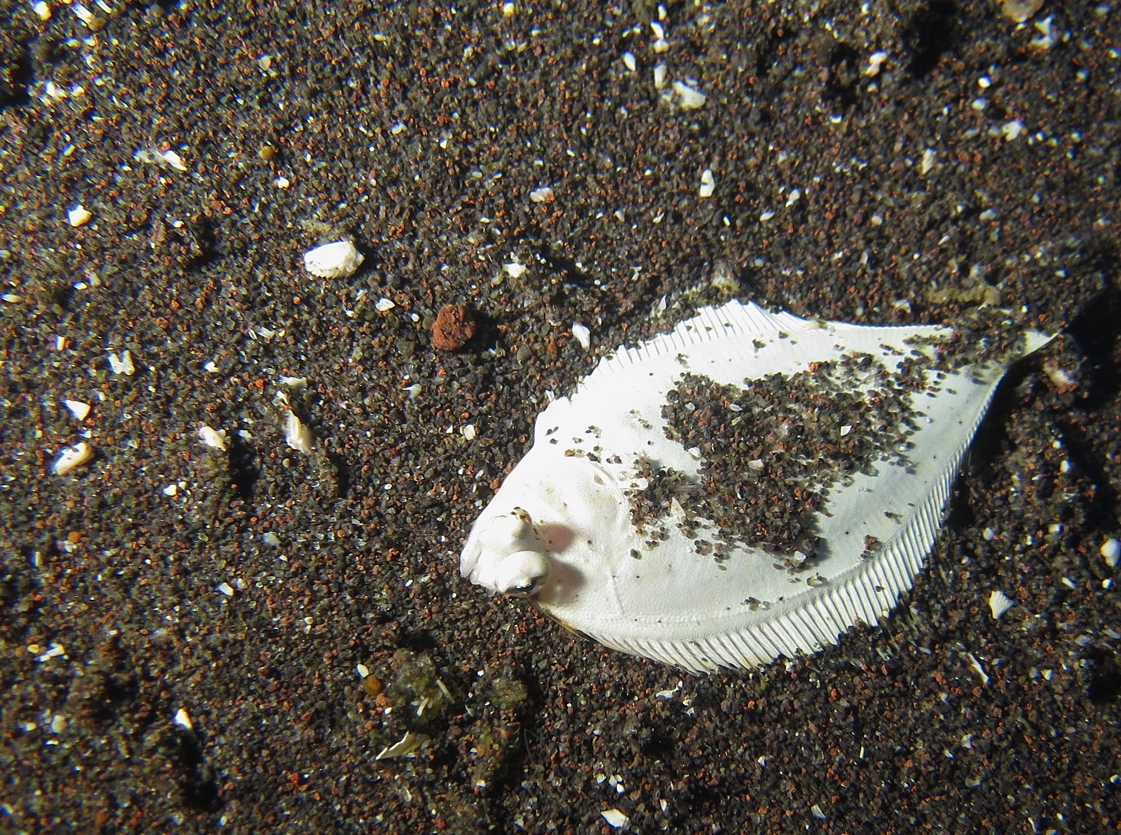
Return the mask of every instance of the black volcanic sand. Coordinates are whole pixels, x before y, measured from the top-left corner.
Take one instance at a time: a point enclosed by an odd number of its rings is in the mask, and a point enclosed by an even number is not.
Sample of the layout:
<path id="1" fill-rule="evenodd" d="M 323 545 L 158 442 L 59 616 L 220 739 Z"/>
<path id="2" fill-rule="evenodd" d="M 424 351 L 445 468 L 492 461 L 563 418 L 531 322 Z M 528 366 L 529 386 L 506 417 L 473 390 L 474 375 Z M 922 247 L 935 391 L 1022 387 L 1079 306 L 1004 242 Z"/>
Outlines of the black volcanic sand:
<path id="1" fill-rule="evenodd" d="M 406 3 L 374 12 L 359 4 L 249 3 L 89 4 L 94 31 L 57 3 L 44 23 L 26 0 L 0 2 L 0 242 L 3 438 L 0 490 L 0 830 L 8 832 L 611 832 L 600 812 L 617 808 L 639 832 L 1099 832 L 1119 825 L 1121 591 L 1099 547 L 1121 531 L 1121 372 L 1117 170 L 1121 160 L 1121 11 L 1115 3 L 1047 3 L 1029 24 L 1017 27 L 989 0 L 969 2 L 665 4 L 665 52 L 655 52 L 656 4 L 546 3 Z M 458 577 L 458 551 L 473 519 L 523 452 L 548 392 L 567 393 L 605 350 L 668 326 L 731 287 L 737 295 L 805 315 L 867 323 L 952 322 L 986 298 L 1012 310 L 1020 325 L 1065 330 L 1053 346 L 1013 370 L 971 455 L 928 570 L 884 625 L 851 631 L 835 649 L 749 671 L 697 676 L 606 650 L 565 631 L 522 602 L 490 598 Z M 350 236 L 367 258 L 351 278 L 316 279 L 301 268 L 305 249 Z M 458 354 L 431 351 L 430 325 L 443 304 L 466 304 L 480 320 L 477 336 Z M 310 457 L 286 447 L 276 394 L 283 376 L 308 378 L 287 396 L 315 439 Z M 654 65 L 706 94 L 701 109 L 684 110 L 654 89 Z M 49 471 L 60 449 L 86 438 L 97 456 L 69 477 Z M 228 433 L 228 452 L 207 449 L 196 434 L 202 424 Z M 996 622 L 986 602 L 995 588 L 1018 603 Z M 114 375 L 107 356 L 128 349 L 137 371 Z M 575 321 L 590 327 L 594 349 L 586 353 L 570 332 Z M 415 756 L 375 758 L 406 735 Z M 66 212 L 80 202 L 94 217 L 72 229 Z M 93 405 L 81 423 L 61 404 L 65 398 Z M 714 172 L 715 194 L 697 196 L 705 168 Z M 875 78 L 865 72 L 875 51 L 888 53 Z M 170 148 L 187 171 L 158 162 Z"/>

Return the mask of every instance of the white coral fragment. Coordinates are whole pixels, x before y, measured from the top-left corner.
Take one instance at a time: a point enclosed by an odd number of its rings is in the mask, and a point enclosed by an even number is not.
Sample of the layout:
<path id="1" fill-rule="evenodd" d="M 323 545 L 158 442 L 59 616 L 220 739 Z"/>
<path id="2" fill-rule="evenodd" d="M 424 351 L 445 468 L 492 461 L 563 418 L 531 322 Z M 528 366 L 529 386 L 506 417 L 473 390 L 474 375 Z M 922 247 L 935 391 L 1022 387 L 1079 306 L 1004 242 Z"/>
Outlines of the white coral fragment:
<path id="1" fill-rule="evenodd" d="M 572 325 L 572 335 L 584 350 L 589 350 L 591 345 L 590 338 L 590 329 L 586 326 L 577 322 Z"/>
<path id="2" fill-rule="evenodd" d="M 316 247 L 304 253 L 304 266 L 308 272 L 318 277 L 331 279 L 348 277 L 355 273 L 364 260 L 363 255 L 350 240 L 340 240 Z"/>
<path id="3" fill-rule="evenodd" d="M 93 458 L 94 452 L 92 446 L 85 442 L 81 442 L 73 446 L 63 449 L 52 468 L 55 474 L 62 476 L 68 475 L 78 467 L 88 462 Z"/>
<path id="4" fill-rule="evenodd" d="M 289 447 L 304 454 L 311 454 L 313 437 L 310 431 L 290 409 L 286 416 L 284 429 L 286 441 Z"/>

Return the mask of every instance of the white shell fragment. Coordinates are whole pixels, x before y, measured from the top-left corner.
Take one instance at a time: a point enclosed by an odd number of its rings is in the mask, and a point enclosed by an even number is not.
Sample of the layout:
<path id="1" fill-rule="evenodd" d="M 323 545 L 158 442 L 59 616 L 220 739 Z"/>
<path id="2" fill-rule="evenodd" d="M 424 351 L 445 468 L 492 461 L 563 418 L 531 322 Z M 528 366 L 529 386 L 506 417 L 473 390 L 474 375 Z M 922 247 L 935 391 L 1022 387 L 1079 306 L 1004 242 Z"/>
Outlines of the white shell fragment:
<path id="1" fill-rule="evenodd" d="M 991 330 L 931 326 L 871 327 L 806 320 L 735 302 L 706 309 L 671 332 L 603 360 L 571 397 L 554 400 L 536 420 L 534 443 L 475 523 L 461 553 L 461 575 L 494 592 L 530 595 L 543 610 L 565 626 L 614 648 L 695 671 L 748 666 L 818 650 L 857 623 L 876 624 L 893 608 L 931 551 L 960 462 L 1009 363 L 1049 342 L 1049 337 L 994 321 Z"/>
<path id="2" fill-rule="evenodd" d="M 555 198 L 555 191 L 550 187 L 544 186 L 533 189 L 529 194 L 530 201 L 536 203 L 547 203 L 552 202 Z"/>
<path id="3" fill-rule="evenodd" d="M 422 734 L 415 734 L 410 731 L 406 733 L 402 739 L 396 743 L 386 747 L 375 756 L 375 760 L 412 756 L 424 743 L 428 741 L 428 737 Z"/>
<path id="4" fill-rule="evenodd" d="M 64 448 L 52 467 L 55 474 L 62 476 L 68 475 L 77 468 L 89 462 L 94 457 L 94 450 L 91 445 L 83 441 L 73 446 Z"/>
<path id="5" fill-rule="evenodd" d="M 573 323 L 571 330 L 573 336 L 585 351 L 590 349 L 591 345 L 591 332 L 589 328 L 581 323 Z"/>
<path id="6" fill-rule="evenodd" d="M 93 217 L 93 213 L 79 204 L 68 210 L 67 214 L 68 222 L 71 227 L 79 227 L 84 225 Z"/>
<path id="7" fill-rule="evenodd" d="M 1116 568 L 1121 561 L 1121 542 L 1116 538 L 1109 538 L 1104 542 L 1100 548 L 1100 553 L 1107 563 L 1112 568 Z"/>
<path id="8" fill-rule="evenodd" d="M 706 95 L 694 87 L 684 82 L 674 80 L 671 85 L 671 88 L 675 97 L 677 105 L 683 110 L 691 110 L 698 109 L 704 106 L 706 99 Z"/>
<path id="9" fill-rule="evenodd" d="M 192 722 L 188 713 L 183 707 L 177 710 L 173 720 L 174 724 L 187 731 L 193 733 L 194 731 L 194 727 Z"/>
<path id="10" fill-rule="evenodd" d="M 91 405 L 81 401 L 67 399 L 62 401 L 65 406 L 78 421 L 83 421 L 89 414 L 91 410 Z"/>
<path id="11" fill-rule="evenodd" d="M 315 276 L 331 279 L 349 277 L 355 273 L 364 260 L 363 255 L 350 240 L 341 240 L 316 247 L 304 253 L 304 264 L 307 271 Z"/>
<path id="12" fill-rule="evenodd" d="M 188 168 L 181 156 L 173 150 L 161 150 L 155 147 L 146 147 L 138 150 L 134 153 L 134 160 L 148 164 L 156 164 L 168 167 L 180 172 L 186 172 Z"/>
<path id="13" fill-rule="evenodd" d="M 989 596 L 988 603 L 994 619 L 1000 619 L 1002 615 L 1015 606 L 1015 602 L 1008 598 L 1001 590 L 995 590 Z"/>
<path id="14" fill-rule="evenodd" d="M 132 376 L 135 372 L 135 366 L 130 351 L 127 349 L 121 352 L 119 356 L 111 352 L 107 354 L 108 363 L 113 374 L 117 375 Z"/>
<path id="15" fill-rule="evenodd" d="M 222 451 L 226 451 L 226 434 L 225 430 L 217 430 L 207 425 L 201 425 L 198 430 L 198 435 L 201 441 L 208 447 Z"/>
<path id="16" fill-rule="evenodd" d="M 603 819 L 611 826 L 616 829 L 624 827 L 629 823 L 629 817 L 618 809 L 612 808 L 600 812 Z"/>
<path id="17" fill-rule="evenodd" d="M 304 454 L 311 454 L 313 437 L 310 431 L 290 409 L 285 418 L 284 430 L 286 441 L 289 447 Z"/>
<path id="18" fill-rule="evenodd" d="M 712 197 L 715 191 L 715 179 L 711 169 L 707 168 L 702 172 L 701 179 L 701 184 L 698 190 L 698 196 L 706 199 Z"/>

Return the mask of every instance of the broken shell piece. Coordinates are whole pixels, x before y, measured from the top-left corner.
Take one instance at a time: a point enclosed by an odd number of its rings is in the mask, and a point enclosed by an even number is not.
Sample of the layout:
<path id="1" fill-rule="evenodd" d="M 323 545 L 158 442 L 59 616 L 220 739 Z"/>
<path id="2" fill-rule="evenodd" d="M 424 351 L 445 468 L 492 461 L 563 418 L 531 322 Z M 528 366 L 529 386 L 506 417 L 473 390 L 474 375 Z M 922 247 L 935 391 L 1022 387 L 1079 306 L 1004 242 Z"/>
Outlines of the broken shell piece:
<path id="1" fill-rule="evenodd" d="M 1043 5 L 1044 0 L 998 0 L 1003 15 L 1010 20 L 1018 24 L 1023 24 L 1038 12 Z"/>
<path id="2" fill-rule="evenodd" d="M 863 71 L 864 76 L 875 77 L 880 71 L 881 65 L 886 61 L 889 55 L 886 51 L 877 51 L 870 56 L 868 66 Z"/>
<path id="3" fill-rule="evenodd" d="M 1112 568 L 1116 568 L 1121 561 L 1121 542 L 1116 538 L 1109 538 L 1104 542 L 1100 548 L 1100 553 L 1107 563 Z"/>
<path id="4" fill-rule="evenodd" d="M 612 808 L 600 812 L 603 819 L 611 826 L 618 829 L 626 826 L 629 822 L 629 817 L 618 809 Z"/>
<path id="5" fill-rule="evenodd" d="M 208 447 L 222 451 L 226 451 L 226 432 L 223 430 L 216 430 L 207 425 L 199 426 L 198 435 L 201 441 Z"/>
<path id="6" fill-rule="evenodd" d="M 1001 334 L 1010 348 L 994 360 L 949 326 L 870 327 L 806 320 L 733 301 L 719 308 L 706 308 L 671 332 L 603 360 L 571 397 L 555 399 L 537 418 L 534 443 L 475 523 L 461 552 L 461 575 L 493 592 L 529 594 L 541 609 L 570 629 L 619 650 L 697 671 L 753 665 L 821 649 L 857 623 L 876 624 L 896 605 L 931 552 L 958 469 L 1009 363 L 1049 342 L 1043 333 Z"/>
<path id="7" fill-rule="evenodd" d="M 112 373 L 117 375 L 132 376 L 135 372 L 135 366 L 130 351 L 126 349 L 120 353 L 119 357 L 113 353 L 108 353 L 107 357 Z"/>
<path id="8" fill-rule="evenodd" d="M 64 448 L 52 467 L 55 474 L 62 476 L 68 475 L 78 467 L 87 463 L 93 458 L 94 451 L 92 446 L 83 441 L 71 447 Z"/>
<path id="9" fill-rule="evenodd" d="M 702 198 L 711 198 L 715 191 L 715 179 L 711 169 L 707 168 L 702 172 L 701 179 L 701 184 L 698 190 L 698 196 Z"/>
<path id="10" fill-rule="evenodd" d="M 62 402 L 75 418 L 79 421 L 83 421 L 89 414 L 91 410 L 91 405 L 80 401 L 66 399 Z"/>
<path id="11" fill-rule="evenodd" d="M 684 82 L 675 80 L 671 83 L 671 87 L 673 95 L 673 101 L 683 110 L 693 110 L 701 108 L 705 103 L 706 99 L 706 95 L 691 85 Z"/>
<path id="12" fill-rule="evenodd" d="M 146 147 L 138 150 L 133 155 L 135 160 L 148 164 L 156 164 L 169 167 L 181 172 L 186 172 L 188 169 L 181 156 L 173 150 L 161 150 L 155 147 Z"/>
<path id="13" fill-rule="evenodd" d="M 988 602 L 994 619 L 1000 619 L 1002 615 L 1015 606 L 1015 602 L 1010 599 L 1000 590 L 994 590 L 990 595 Z"/>
<path id="14" fill-rule="evenodd" d="M 79 227 L 85 225 L 93 216 L 91 211 L 85 209 L 80 203 L 67 211 L 68 222 L 71 227 Z"/>
<path id="15" fill-rule="evenodd" d="M 586 326 L 580 323 L 574 323 L 571 328 L 573 336 L 584 350 L 589 350 L 591 345 L 590 338 L 590 329 Z"/>
<path id="16" fill-rule="evenodd" d="M 290 409 L 286 416 L 284 428 L 286 441 L 289 447 L 304 454 L 311 454 L 313 437 L 310 431 Z"/>
<path id="17" fill-rule="evenodd" d="M 193 734 L 194 730 L 193 724 L 186 709 L 180 708 L 177 711 L 173 719 L 174 724 Z"/>
<path id="18" fill-rule="evenodd" d="M 359 252 L 353 243 L 347 239 L 320 245 L 304 253 L 304 264 L 307 271 L 319 277 L 332 279 L 349 277 L 355 273 L 364 260 L 363 254 Z"/>
<path id="19" fill-rule="evenodd" d="M 416 752 L 424 743 L 428 741 L 428 737 L 423 734 L 415 734 L 407 731 L 403 738 L 395 744 L 385 747 L 381 752 L 376 755 L 375 760 L 379 760 L 398 757 L 410 756 Z"/>

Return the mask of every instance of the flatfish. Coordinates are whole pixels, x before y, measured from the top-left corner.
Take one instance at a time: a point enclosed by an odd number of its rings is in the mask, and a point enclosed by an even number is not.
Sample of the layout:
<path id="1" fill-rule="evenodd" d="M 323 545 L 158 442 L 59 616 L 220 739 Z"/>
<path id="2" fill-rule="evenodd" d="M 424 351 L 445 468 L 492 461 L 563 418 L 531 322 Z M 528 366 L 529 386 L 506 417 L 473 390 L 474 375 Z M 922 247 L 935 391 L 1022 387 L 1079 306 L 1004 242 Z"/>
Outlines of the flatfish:
<path id="1" fill-rule="evenodd" d="M 555 400 L 536 417 L 534 442 L 473 525 L 461 554 L 461 575 L 495 593 L 527 596 L 562 625 L 618 650 L 695 671 L 745 667 L 819 650 L 857 623 L 876 624 L 892 609 L 932 551 L 959 466 L 1009 365 L 1049 342 L 1049 335 L 1021 330 L 995 312 L 985 321 L 949 326 L 872 327 L 804 319 L 738 302 L 702 309 L 674 330 L 604 359 L 570 397 Z"/>

